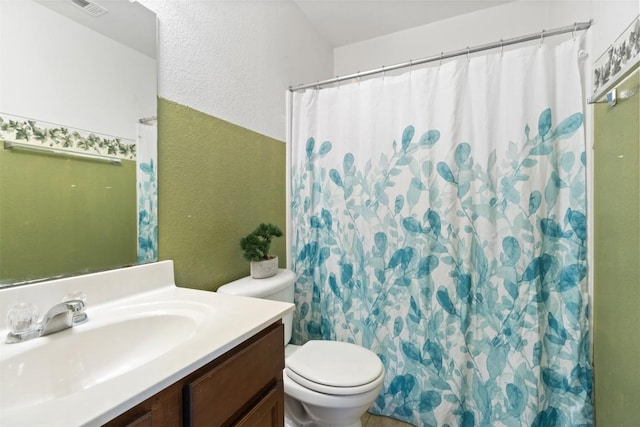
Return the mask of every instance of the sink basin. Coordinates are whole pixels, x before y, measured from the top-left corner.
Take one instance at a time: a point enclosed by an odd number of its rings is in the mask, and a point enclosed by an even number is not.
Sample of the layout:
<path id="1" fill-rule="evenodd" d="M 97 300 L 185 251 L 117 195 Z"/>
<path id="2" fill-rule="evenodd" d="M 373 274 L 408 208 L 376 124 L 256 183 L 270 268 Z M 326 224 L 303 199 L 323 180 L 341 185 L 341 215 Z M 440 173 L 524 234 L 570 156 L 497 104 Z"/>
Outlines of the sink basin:
<path id="1" fill-rule="evenodd" d="M 292 304 L 253 298 L 237 297 L 199 290 L 177 287 L 174 282 L 173 263 L 169 260 L 113 270 L 0 289 L 0 427 L 42 426 L 53 427 L 88 427 L 101 426 L 216 359 L 292 311 Z M 9 324 L 4 319 L 10 307 L 21 302 L 31 302 L 43 311 L 60 301 L 64 295 L 79 290 L 86 293 L 88 322 L 53 334 L 14 344 L 4 343 Z"/>
<path id="2" fill-rule="evenodd" d="M 0 409 L 13 409 L 33 405 L 51 399 L 56 399 L 87 389 L 131 371 L 167 353 L 186 341 L 194 334 L 206 310 L 197 304 L 158 303 L 136 305 L 93 313 L 88 310 L 90 322 L 60 332 L 23 343 L 12 344 L 4 348 L 13 353 L 6 358 L 3 354 L 0 370 Z"/>

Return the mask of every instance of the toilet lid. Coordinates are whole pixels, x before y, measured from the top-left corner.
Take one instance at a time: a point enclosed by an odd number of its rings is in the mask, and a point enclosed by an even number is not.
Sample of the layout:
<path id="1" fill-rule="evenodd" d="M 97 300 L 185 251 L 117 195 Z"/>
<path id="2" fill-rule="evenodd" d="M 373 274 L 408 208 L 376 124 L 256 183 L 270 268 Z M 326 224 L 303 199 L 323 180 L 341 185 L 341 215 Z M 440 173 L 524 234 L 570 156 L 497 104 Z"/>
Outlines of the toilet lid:
<path id="1" fill-rule="evenodd" d="M 308 341 L 286 360 L 286 372 L 291 379 L 308 388 L 316 391 L 333 394 L 354 394 L 366 392 L 376 387 L 379 379 L 383 373 L 383 366 L 378 356 L 369 350 L 354 344 L 332 341 Z"/>

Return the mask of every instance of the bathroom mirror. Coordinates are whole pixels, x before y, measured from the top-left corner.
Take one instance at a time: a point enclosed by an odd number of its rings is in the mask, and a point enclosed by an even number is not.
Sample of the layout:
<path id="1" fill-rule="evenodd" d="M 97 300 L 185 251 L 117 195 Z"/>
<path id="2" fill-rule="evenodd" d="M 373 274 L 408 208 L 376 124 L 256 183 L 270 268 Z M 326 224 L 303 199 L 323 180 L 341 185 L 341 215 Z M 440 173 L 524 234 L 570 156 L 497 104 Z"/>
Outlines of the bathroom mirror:
<path id="1" fill-rule="evenodd" d="M 0 286 L 11 286 L 54 277 L 82 274 L 116 268 L 149 260 L 139 257 L 139 214 L 141 202 L 136 190 L 144 177 L 155 174 L 154 162 L 141 164 L 141 145 L 156 146 L 155 122 L 157 98 L 156 15 L 137 2 L 126 0 L 1 0 L 0 8 L 0 139 L 4 143 L 0 147 Z M 107 158 L 115 155 L 120 163 L 67 154 L 67 148 L 72 145 L 95 154 L 102 149 Z M 49 150 L 45 152 L 19 146 L 25 141 Z M 10 148 L 7 140 L 16 143 Z"/>

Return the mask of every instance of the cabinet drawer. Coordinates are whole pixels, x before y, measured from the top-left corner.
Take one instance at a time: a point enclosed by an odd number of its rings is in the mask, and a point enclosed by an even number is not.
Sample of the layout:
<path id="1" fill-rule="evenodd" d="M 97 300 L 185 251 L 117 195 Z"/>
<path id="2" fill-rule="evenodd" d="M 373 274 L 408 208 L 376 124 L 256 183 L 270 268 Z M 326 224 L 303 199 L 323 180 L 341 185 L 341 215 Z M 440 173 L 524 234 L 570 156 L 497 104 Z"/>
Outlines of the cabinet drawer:
<path id="1" fill-rule="evenodd" d="M 281 323 L 267 329 L 248 344 L 217 365 L 186 384 L 183 391 L 184 399 L 184 425 L 196 427 L 226 426 L 238 418 L 259 400 L 282 379 L 282 372 L 284 365 L 283 327 Z"/>

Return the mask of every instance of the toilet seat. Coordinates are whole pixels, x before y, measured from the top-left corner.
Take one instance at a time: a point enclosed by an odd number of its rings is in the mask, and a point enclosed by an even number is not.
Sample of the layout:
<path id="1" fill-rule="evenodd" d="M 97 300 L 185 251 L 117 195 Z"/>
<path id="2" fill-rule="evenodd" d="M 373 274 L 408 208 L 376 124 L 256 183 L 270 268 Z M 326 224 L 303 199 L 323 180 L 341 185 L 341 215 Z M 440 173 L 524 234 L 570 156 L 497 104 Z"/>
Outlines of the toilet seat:
<path id="1" fill-rule="evenodd" d="M 343 342 L 314 340 L 308 342 L 302 346 L 286 360 L 285 373 L 289 378 L 308 389 L 322 393 L 337 395 L 353 395 L 367 392 L 377 387 L 384 376 L 384 370 L 381 361 L 373 352 L 357 345 Z"/>

